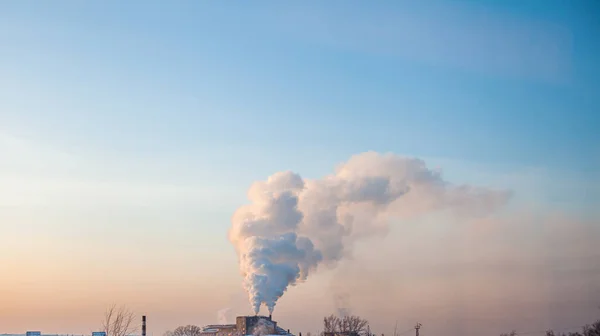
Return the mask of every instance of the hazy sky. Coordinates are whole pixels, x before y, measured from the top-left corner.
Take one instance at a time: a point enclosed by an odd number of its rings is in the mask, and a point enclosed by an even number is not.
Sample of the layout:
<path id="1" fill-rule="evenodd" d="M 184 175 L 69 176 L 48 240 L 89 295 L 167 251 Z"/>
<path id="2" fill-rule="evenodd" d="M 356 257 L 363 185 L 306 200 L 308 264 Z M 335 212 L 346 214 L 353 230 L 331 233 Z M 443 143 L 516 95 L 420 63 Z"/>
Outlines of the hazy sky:
<path id="1" fill-rule="evenodd" d="M 20 333 L 37 329 L 47 333 L 87 333 L 98 328 L 103 310 L 111 303 L 126 304 L 137 313 L 148 315 L 149 333 L 155 336 L 179 325 L 216 323 L 218 309 L 230 307 L 230 317 L 252 311 L 242 290 L 236 255 L 226 236 L 234 210 L 246 202 L 246 192 L 251 183 L 288 168 L 308 178 L 321 178 L 352 155 L 367 151 L 388 152 L 422 158 L 431 168 L 442 169 L 445 181 L 513 191 L 509 205 L 489 217 L 470 221 L 438 214 L 392 223 L 389 235 L 357 246 L 354 259 L 333 270 L 322 269 L 282 297 L 275 311 L 275 319 L 294 332 L 318 331 L 323 315 L 335 312 L 336 295 L 348 309 L 369 319 L 376 333 L 392 333 L 396 319 L 402 332 L 420 320 L 424 334 L 493 335 L 514 329 L 531 332 L 578 326 L 600 316 L 600 174 L 600 4 L 596 1 L 256 1 L 252 2 L 192 1 L 14 1 L 0 1 L 0 333 Z"/>

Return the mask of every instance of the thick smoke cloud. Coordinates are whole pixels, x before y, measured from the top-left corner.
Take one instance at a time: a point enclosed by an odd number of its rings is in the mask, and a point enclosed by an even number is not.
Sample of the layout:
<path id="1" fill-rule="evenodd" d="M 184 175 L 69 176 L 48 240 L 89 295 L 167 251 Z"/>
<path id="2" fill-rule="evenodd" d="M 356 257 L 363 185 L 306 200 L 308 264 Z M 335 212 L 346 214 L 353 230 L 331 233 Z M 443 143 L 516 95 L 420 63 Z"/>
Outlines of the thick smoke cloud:
<path id="1" fill-rule="evenodd" d="M 400 222 L 404 219 L 437 211 L 448 211 L 452 214 L 464 216 L 486 216 L 507 201 L 510 193 L 469 186 L 455 186 L 443 180 L 441 174 L 428 168 L 422 160 L 394 155 L 366 152 L 352 157 L 336 169 L 334 173 L 321 179 L 309 180 L 289 171 L 274 174 L 265 181 L 254 182 L 247 194 L 251 204 L 238 209 L 233 216 L 229 237 L 239 256 L 240 268 L 253 310 L 257 313 L 264 302 L 271 313 L 277 301 L 290 286 L 303 281 L 321 264 L 333 267 L 344 258 L 351 256 L 353 246 L 356 241 L 375 235 L 386 235 L 390 224 Z"/>

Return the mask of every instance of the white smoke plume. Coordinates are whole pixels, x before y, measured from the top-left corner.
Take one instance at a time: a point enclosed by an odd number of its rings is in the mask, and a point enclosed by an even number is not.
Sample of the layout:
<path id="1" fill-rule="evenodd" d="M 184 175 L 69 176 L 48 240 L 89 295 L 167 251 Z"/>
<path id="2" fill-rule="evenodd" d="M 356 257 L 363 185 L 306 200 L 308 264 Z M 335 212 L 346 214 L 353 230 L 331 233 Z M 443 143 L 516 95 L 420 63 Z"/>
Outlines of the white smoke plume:
<path id="1" fill-rule="evenodd" d="M 251 203 L 238 209 L 233 215 L 229 238 L 237 252 L 244 285 L 254 312 L 259 313 L 261 304 L 265 304 L 271 314 L 277 301 L 289 287 L 305 280 L 321 263 L 334 268 L 338 261 L 351 255 L 353 244 L 358 240 L 377 234 L 384 235 L 392 224 L 400 222 L 403 218 L 412 217 L 436 211 L 448 211 L 452 214 L 485 216 L 507 202 L 510 194 L 504 191 L 497 191 L 465 185 L 455 186 L 443 180 L 441 174 L 428 168 L 422 160 L 394 155 L 367 152 L 353 156 L 338 167 L 334 173 L 319 179 L 305 179 L 290 171 L 276 173 L 264 181 L 255 182 L 248 191 L 248 197 Z"/>
<path id="2" fill-rule="evenodd" d="M 335 294 L 334 293 L 333 299 L 334 301 L 334 305 L 338 316 L 342 317 L 349 316 L 351 315 L 352 311 L 350 307 L 349 297 L 349 293 L 345 292 L 339 292 Z"/>
<path id="3" fill-rule="evenodd" d="M 224 308 L 217 311 L 217 319 L 219 324 L 226 324 L 228 323 L 227 314 L 230 312 L 231 308 Z"/>
<path id="4" fill-rule="evenodd" d="M 275 325 L 273 324 L 274 323 L 263 318 L 262 318 L 257 321 L 252 331 L 252 335 L 255 336 L 262 336 L 274 334 L 276 333 L 275 329 Z"/>

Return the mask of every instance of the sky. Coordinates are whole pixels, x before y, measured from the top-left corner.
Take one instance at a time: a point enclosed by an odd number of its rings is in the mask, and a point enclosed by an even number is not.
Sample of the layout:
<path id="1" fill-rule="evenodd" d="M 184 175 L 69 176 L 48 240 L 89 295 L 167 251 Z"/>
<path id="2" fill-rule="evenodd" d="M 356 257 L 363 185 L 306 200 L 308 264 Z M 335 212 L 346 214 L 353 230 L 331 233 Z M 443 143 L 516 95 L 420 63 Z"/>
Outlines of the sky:
<path id="1" fill-rule="evenodd" d="M 0 1 L 0 333 L 20 333 L 37 329 L 49 333 L 87 334 L 99 327 L 104 308 L 116 302 L 148 316 L 150 336 L 183 325 L 216 323 L 218 310 L 231 307 L 230 316 L 250 313 L 235 251 L 227 237 L 234 211 L 247 202 L 248 187 L 278 171 L 292 170 L 305 178 L 321 178 L 354 155 L 370 151 L 420 158 L 451 183 L 507 190 L 513 194 L 507 206 L 484 219 L 468 220 L 435 214 L 391 224 L 389 234 L 355 247 L 354 256 L 334 269 L 320 269 L 305 282 L 290 289 L 278 303 L 274 318 L 293 331 L 318 332 L 322 318 L 339 307 L 335 298 L 345 297 L 345 308 L 368 319 L 376 333 L 392 333 L 395 321 L 404 331 L 420 320 L 426 333 L 495 335 L 514 329 L 531 332 L 580 326 L 598 317 L 600 302 L 600 211 L 600 95 L 600 5 L 595 1 L 304 1 L 300 2 L 100 1 L 21 1 Z"/>

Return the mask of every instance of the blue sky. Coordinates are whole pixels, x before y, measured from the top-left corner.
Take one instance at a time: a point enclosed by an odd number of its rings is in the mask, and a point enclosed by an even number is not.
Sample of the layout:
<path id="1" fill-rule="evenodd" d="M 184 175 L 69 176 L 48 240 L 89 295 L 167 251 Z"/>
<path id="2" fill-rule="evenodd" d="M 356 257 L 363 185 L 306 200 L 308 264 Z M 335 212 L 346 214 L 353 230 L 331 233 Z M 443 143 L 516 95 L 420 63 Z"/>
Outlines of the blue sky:
<path id="1" fill-rule="evenodd" d="M 290 148 L 310 155 L 316 147 L 328 152 L 391 151 L 423 156 L 448 157 L 487 162 L 550 166 L 589 171 L 598 167 L 597 97 L 599 66 L 594 60 L 598 50 L 597 24 L 592 21 L 593 2 L 530 2 L 528 8 L 509 1 L 501 5 L 477 2 L 434 2 L 429 4 L 382 2 L 377 5 L 310 2 L 300 5 L 263 2 L 251 5 L 181 2 L 169 7 L 159 2 L 98 3 L 66 2 L 39 5 L 26 1 L 3 4 L 2 100 L 6 106 L 2 114 L 4 127 L 47 136 L 61 145 L 78 146 L 127 155 L 150 155 L 227 147 L 252 147 L 272 153 L 291 155 Z"/>
<path id="2" fill-rule="evenodd" d="M 449 180 L 520 189 L 518 196 L 546 207 L 559 204 L 569 211 L 591 210 L 600 198 L 600 114 L 600 40 L 599 5 L 597 1 L 304 1 L 300 2 L 116 1 L 2 1 L 0 5 L 0 180 L 7 185 L 0 197 L 6 210 L 0 219 L 10 233 L 25 235 L 24 222 L 58 243 L 77 237 L 85 247 L 95 236 L 127 229 L 124 242 L 145 226 L 151 232 L 139 244 L 161 245 L 163 235 L 174 239 L 165 244 L 196 256 L 207 251 L 228 252 L 228 262 L 235 257 L 225 238 L 232 211 L 243 201 L 250 182 L 288 168 L 308 177 L 320 177 L 351 155 L 370 150 L 417 156 L 443 168 Z M 82 229 L 81 218 L 92 221 Z M 214 234 L 224 237 L 217 242 L 211 241 Z M 193 235 L 203 244 L 197 248 Z"/>

